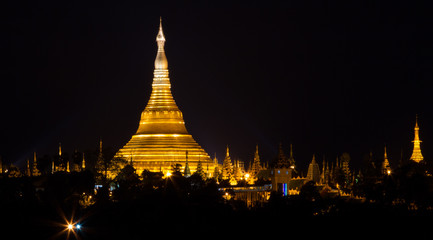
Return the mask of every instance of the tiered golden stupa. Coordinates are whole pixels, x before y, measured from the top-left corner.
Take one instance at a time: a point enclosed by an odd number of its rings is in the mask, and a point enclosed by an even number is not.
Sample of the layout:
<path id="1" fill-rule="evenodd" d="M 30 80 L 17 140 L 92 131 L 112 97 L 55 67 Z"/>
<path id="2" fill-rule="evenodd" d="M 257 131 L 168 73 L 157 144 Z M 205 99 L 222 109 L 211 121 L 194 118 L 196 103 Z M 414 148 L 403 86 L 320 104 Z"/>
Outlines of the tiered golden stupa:
<path id="1" fill-rule="evenodd" d="M 195 173 L 198 162 L 201 162 L 203 170 L 209 174 L 214 172 L 214 163 L 208 155 L 186 130 L 185 124 L 182 113 L 179 109 L 174 100 L 171 91 L 171 86 L 169 76 L 168 64 L 164 49 L 165 39 L 160 21 L 159 31 L 156 40 L 158 47 L 155 64 L 154 76 L 152 86 L 152 92 L 150 98 L 146 107 L 142 113 L 138 129 L 126 145 L 117 152 L 116 156 L 132 161 L 133 165 L 139 174 L 145 169 L 152 171 L 161 171 L 165 174 L 171 171 L 174 164 L 182 164 L 182 173 L 187 159 L 191 173 Z"/>
<path id="2" fill-rule="evenodd" d="M 418 121 L 418 117 L 416 114 L 416 120 L 415 129 L 414 127 L 415 132 L 414 141 L 412 141 L 414 144 L 413 152 L 411 157 L 410 160 L 412 160 L 418 163 L 422 161 L 423 159 L 423 157 L 421 153 L 420 143 L 422 142 L 419 137 L 419 130 Z"/>

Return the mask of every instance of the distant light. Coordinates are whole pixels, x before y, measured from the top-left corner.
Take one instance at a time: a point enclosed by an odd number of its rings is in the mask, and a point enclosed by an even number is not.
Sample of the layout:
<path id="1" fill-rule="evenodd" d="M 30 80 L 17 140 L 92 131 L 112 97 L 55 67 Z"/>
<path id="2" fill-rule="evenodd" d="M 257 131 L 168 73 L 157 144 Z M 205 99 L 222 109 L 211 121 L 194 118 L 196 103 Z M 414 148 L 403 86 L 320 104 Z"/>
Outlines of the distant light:
<path id="1" fill-rule="evenodd" d="M 72 224 L 68 224 L 67 228 L 70 230 L 72 230 L 74 226 Z"/>
<path id="2" fill-rule="evenodd" d="M 165 176 L 168 177 L 170 177 L 172 175 L 171 172 L 167 172 Z"/>
<path id="3" fill-rule="evenodd" d="M 81 225 L 80 224 L 76 224 L 75 228 L 76 226 L 76 229 L 80 230 L 78 229 L 81 229 Z"/>

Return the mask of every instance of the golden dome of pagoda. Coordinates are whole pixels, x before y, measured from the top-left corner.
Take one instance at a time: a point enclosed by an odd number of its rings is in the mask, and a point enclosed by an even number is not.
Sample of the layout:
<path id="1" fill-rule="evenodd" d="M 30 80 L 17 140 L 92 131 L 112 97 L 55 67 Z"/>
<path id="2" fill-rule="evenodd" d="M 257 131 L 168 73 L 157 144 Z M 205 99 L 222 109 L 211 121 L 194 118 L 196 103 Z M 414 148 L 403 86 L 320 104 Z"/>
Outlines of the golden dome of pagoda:
<path id="1" fill-rule="evenodd" d="M 158 47 L 157 55 L 155 61 L 155 65 L 151 96 L 146 107 L 142 113 L 137 132 L 132 137 L 126 145 L 117 152 L 116 157 L 122 157 L 131 161 L 139 174 L 145 169 L 152 171 L 161 171 L 165 174 L 171 170 L 174 164 L 180 164 L 185 168 L 186 158 L 192 174 L 196 171 L 199 161 L 209 173 L 214 173 L 215 164 L 208 155 L 186 130 L 185 124 L 182 113 L 179 109 L 175 102 L 171 92 L 171 85 L 169 75 L 168 64 L 164 49 L 165 39 L 160 21 L 159 31 L 156 39 Z"/>

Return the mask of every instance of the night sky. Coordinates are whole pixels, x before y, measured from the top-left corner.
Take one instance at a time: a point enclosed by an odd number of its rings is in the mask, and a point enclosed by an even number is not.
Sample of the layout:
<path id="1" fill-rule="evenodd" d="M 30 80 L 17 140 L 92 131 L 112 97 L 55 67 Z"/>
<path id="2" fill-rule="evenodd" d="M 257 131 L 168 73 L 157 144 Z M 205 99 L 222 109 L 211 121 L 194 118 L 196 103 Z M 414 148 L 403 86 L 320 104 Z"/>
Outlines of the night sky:
<path id="1" fill-rule="evenodd" d="M 433 57 L 432 8 L 417 1 L 371 1 L 287 1 L 283 3 L 259 2 L 204 4 L 191 1 L 160 4 L 100 1 L 8 1 L 1 9 L 2 90 L 0 95 L 1 117 L 0 154 L 4 161 L 20 165 L 36 151 L 39 155 L 56 153 L 59 141 L 67 153 L 97 148 L 99 139 L 115 149 L 122 147 L 136 131 L 141 113 L 150 97 L 159 20 L 162 15 L 173 96 L 184 115 L 187 130 L 209 154 L 223 160 L 226 146 L 230 147 L 232 157 L 251 162 L 257 143 L 263 161 L 272 160 L 277 154 L 280 141 L 287 155 L 292 142 L 296 164 L 305 172 L 314 152 L 321 163 L 323 155 L 330 161 L 343 152 L 351 154 L 351 167 L 358 168 L 371 150 L 375 158 L 382 158 L 385 143 L 392 167 L 396 167 L 402 152 L 407 160 L 411 153 L 415 115 L 419 115 L 421 146 L 425 160 L 431 161 L 433 154 L 433 115 L 432 103 Z"/>

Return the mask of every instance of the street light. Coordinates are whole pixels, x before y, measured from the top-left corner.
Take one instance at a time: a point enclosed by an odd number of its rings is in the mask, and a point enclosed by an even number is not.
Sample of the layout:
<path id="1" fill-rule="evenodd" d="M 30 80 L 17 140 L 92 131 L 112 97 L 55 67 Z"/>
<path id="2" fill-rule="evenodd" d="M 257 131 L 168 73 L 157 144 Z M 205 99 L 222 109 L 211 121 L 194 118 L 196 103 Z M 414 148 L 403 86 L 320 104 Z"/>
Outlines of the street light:
<path id="1" fill-rule="evenodd" d="M 82 224 L 78 224 L 68 223 L 67 226 L 67 230 L 69 231 L 73 231 L 74 229 L 79 230 L 80 230 L 82 226 L 80 225 Z"/>
<path id="2" fill-rule="evenodd" d="M 72 230 L 74 226 L 72 225 L 74 224 L 68 224 L 67 226 L 68 230 Z"/>

